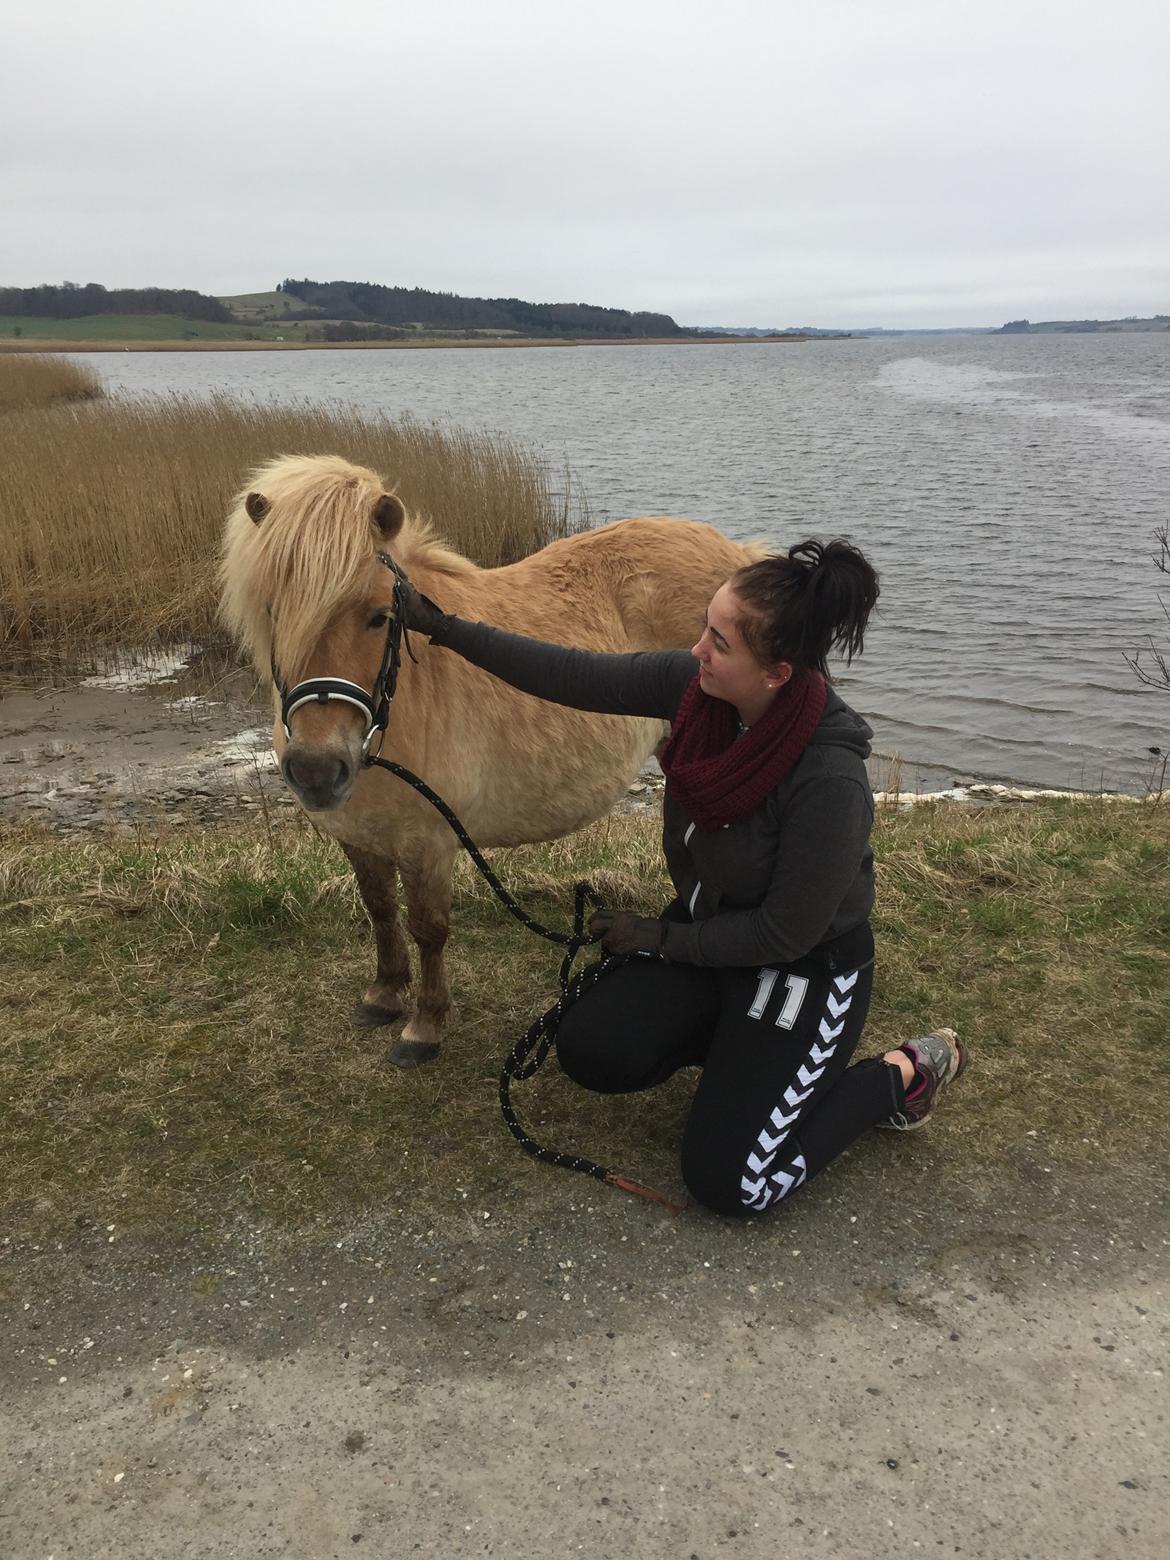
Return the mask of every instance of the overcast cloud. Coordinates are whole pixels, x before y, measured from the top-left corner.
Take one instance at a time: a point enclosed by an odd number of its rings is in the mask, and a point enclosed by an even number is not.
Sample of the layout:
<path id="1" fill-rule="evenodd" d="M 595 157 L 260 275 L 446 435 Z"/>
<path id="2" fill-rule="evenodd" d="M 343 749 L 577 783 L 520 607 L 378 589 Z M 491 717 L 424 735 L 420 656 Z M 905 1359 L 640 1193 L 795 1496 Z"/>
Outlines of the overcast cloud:
<path id="1" fill-rule="evenodd" d="M 509 0 L 340 0 L 332 5 L 211 0 L 49 0 L 8 8 L 0 99 L 0 282 L 188 286 L 220 294 L 269 289 L 285 275 L 366 280 L 471 293 L 667 310 L 683 324 L 939 325 L 1170 311 L 1170 7 L 1165 0 L 857 0 L 631 0 L 570 6 Z"/>

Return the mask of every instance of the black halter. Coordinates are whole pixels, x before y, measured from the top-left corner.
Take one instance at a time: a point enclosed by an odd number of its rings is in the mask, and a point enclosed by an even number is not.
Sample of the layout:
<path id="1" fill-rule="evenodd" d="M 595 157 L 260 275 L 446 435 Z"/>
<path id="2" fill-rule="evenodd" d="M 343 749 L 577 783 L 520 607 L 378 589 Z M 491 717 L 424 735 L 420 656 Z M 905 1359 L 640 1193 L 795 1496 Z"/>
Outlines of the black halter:
<path id="1" fill-rule="evenodd" d="M 371 750 L 376 733 L 378 738 L 375 756 L 380 751 L 395 694 L 404 636 L 410 659 L 416 660 L 404 627 L 403 588 L 406 582 L 405 574 L 388 554 L 379 551 L 375 557 L 394 574 L 392 606 L 381 663 L 372 692 L 347 679 L 327 677 L 304 680 L 288 690 L 279 677 L 273 644 L 271 659 L 272 678 L 281 698 L 281 719 L 286 739 L 291 740 L 290 722 L 296 711 L 308 703 L 344 702 L 359 710 L 365 718 L 367 727 L 362 740 L 363 763 L 371 762 Z"/>

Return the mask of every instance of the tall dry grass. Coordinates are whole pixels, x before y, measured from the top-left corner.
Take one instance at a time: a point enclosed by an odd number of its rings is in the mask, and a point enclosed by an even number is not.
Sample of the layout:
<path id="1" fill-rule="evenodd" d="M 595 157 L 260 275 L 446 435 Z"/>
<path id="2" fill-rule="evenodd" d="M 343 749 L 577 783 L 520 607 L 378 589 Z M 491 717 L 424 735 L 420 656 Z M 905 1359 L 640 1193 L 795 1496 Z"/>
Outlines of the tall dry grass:
<path id="1" fill-rule="evenodd" d="M 255 465 L 281 453 L 336 453 L 371 467 L 395 486 L 411 510 L 431 519 L 452 546 L 485 566 L 514 561 L 576 527 L 567 481 L 548 470 L 529 449 L 505 437 L 370 417 L 356 408 L 304 405 L 269 407 L 221 398 L 199 400 L 176 396 L 140 402 L 111 402 L 15 412 L 0 420 L 0 460 L 6 477 L 0 488 L 0 665 L 82 656 L 96 645 L 221 638 L 215 619 L 215 558 L 228 502 Z"/>
<path id="2" fill-rule="evenodd" d="M 40 407 L 64 401 L 82 401 L 96 399 L 103 394 L 101 379 L 90 366 L 57 356 L 28 354 L 0 356 L 0 413 L 7 413 L 19 408 Z"/>

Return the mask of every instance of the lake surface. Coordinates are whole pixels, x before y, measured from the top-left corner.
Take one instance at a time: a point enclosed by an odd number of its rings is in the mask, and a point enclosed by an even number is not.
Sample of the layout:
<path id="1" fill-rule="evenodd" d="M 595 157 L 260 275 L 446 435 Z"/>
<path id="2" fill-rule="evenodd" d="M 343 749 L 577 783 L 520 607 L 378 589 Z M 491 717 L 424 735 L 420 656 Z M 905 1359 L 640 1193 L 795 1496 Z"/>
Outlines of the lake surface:
<path id="1" fill-rule="evenodd" d="M 778 345 L 88 355 L 111 389 L 129 394 L 218 392 L 262 400 L 342 400 L 372 411 L 502 431 L 526 440 L 559 471 L 567 460 L 597 522 L 636 513 L 672 513 L 710 521 L 736 538 L 761 538 L 783 547 L 811 535 L 846 535 L 860 545 L 881 573 L 882 595 L 863 658 L 840 676 L 843 696 L 872 721 L 877 751 L 905 758 L 907 779 L 929 787 L 954 775 L 1074 788 L 1144 790 L 1154 764 L 1149 747 L 1170 748 L 1170 694 L 1142 687 L 1124 659 L 1152 637 L 1165 648 L 1170 634 L 1158 602 L 1170 585 L 1151 562 L 1170 491 L 1170 337 L 1169 333 L 1106 336 L 928 337 Z"/>

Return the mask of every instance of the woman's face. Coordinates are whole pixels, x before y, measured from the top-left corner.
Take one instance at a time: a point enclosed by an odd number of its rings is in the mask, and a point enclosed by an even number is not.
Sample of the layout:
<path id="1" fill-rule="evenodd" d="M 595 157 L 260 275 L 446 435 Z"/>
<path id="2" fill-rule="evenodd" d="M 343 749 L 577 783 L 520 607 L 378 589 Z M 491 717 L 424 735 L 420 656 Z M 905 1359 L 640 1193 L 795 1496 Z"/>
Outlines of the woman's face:
<path id="1" fill-rule="evenodd" d="M 747 610 L 729 584 L 725 582 L 715 594 L 708 606 L 704 631 L 691 651 L 700 664 L 700 686 L 705 693 L 733 703 L 747 721 L 757 718 L 777 688 L 790 679 L 793 669 L 786 663 L 767 668 L 760 663 L 744 641 L 738 625 Z"/>

